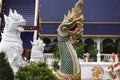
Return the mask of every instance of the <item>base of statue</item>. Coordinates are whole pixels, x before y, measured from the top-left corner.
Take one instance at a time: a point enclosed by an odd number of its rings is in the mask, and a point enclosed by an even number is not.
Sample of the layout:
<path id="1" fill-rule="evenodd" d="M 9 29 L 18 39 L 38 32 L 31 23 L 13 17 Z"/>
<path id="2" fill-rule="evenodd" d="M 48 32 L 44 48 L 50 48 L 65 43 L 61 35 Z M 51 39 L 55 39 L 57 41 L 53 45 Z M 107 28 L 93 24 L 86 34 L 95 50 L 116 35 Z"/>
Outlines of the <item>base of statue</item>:
<path id="1" fill-rule="evenodd" d="M 53 74 L 55 74 L 55 75 L 58 79 L 71 80 L 81 80 L 81 76 L 80 73 L 74 74 L 75 75 L 69 74 L 65 74 L 60 71 L 54 71 L 53 69 Z"/>

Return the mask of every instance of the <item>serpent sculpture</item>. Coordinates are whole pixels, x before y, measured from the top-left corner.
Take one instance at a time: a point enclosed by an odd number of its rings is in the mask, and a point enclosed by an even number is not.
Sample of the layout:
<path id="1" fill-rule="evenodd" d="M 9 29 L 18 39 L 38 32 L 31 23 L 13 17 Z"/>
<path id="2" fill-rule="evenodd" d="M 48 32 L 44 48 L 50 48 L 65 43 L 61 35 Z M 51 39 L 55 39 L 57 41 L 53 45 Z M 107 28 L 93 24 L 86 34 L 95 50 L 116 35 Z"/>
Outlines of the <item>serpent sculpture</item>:
<path id="1" fill-rule="evenodd" d="M 81 8 L 83 3 L 83 0 L 79 0 L 76 4 L 74 8 L 73 7 L 71 11 L 68 11 L 68 15 L 66 15 L 68 16 L 64 15 L 64 19 L 62 23 L 59 26 L 57 30 L 58 32 L 58 45 L 60 53 L 60 57 L 61 55 L 60 60 L 62 61 L 60 61 L 61 63 L 60 68 L 57 73 L 57 76 L 60 78 L 67 80 L 81 80 L 81 72 L 79 63 L 77 55 L 75 50 L 72 45 L 73 42 L 76 42 L 77 39 L 80 38 L 83 33 L 83 24 L 84 16 L 83 16 Z"/>

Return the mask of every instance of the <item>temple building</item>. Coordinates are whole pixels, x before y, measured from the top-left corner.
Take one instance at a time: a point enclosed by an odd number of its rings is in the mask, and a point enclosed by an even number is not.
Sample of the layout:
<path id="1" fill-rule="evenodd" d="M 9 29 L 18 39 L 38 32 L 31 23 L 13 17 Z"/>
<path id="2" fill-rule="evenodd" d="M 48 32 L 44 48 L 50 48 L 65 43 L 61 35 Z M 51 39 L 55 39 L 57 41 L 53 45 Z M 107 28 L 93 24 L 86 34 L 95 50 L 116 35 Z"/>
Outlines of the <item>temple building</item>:
<path id="1" fill-rule="evenodd" d="M 35 30 L 39 29 L 39 34 L 40 38 L 46 43 L 46 47 L 45 50 L 51 44 L 57 42 L 57 29 L 59 25 L 62 21 L 65 13 L 66 15 L 69 9 L 70 11 L 72 8 L 78 0 L 39 0 L 39 5 L 37 3 L 38 0 L 0 0 L 0 20 L 1 28 L 0 26 L 1 32 L 2 32 L 5 23 L 4 22 L 4 14 L 8 15 L 9 11 L 9 9 L 15 10 L 22 15 L 25 19 L 27 23 L 24 27 L 25 28 L 25 32 L 23 32 L 21 36 L 23 41 L 23 46 L 25 50 L 25 51 L 29 52 L 32 46 L 30 42 L 31 41 L 33 40 L 33 35 Z M 120 0 L 84 0 L 83 7 L 82 7 L 84 18 L 84 33 L 80 41 L 87 44 L 86 48 L 86 52 L 89 52 L 89 47 L 90 45 L 94 45 L 99 53 L 109 53 L 113 52 L 117 53 L 119 50 L 118 51 L 118 46 L 120 46 L 120 4 L 119 6 Z M 39 6 L 39 27 L 40 28 L 37 28 L 36 21 L 37 23 L 36 17 L 37 16 L 36 11 Z M 108 44 L 112 46 L 109 49 L 112 51 L 106 51 L 106 44 Z"/>

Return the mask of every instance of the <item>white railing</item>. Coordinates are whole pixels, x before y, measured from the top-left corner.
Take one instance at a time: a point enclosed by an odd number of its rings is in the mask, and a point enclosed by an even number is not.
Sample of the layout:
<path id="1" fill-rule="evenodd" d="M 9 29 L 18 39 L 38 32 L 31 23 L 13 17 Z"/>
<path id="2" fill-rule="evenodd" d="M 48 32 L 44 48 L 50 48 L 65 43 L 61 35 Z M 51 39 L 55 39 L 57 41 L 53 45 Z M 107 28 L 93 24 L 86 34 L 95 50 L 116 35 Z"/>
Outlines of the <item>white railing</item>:
<path id="1" fill-rule="evenodd" d="M 110 62 L 111 56 L 111 54 L 102 54 L 100 55 L 104 57 L 105 58 L 101 61 L 104 62 Z M 53 59 L 53 53 L 44 53 L 45 59 Z"/>
<path id="2" fill-rule="evenodd" d="M 106 62 L 110 62 L 111 60 L 111 54 L 100 54 L 104 56 L 104 59 L 101 61 Z M 117 54 L 116 54 L 117 56 L 119 55 Z"/>
<path id="3" fill-rule="evenodd" d="M 46 60 L 49 59 L 53 59 L 53 53 L 44 53 L 45 58 Z"/>
<path id="4" fill-rule="evenodd" d="M 102 54 L 100 55 L 104 57 L 105 58 L 101 61 L 106 62 L 110 62 L 111 56 L 111 54 Z"/>
<path id="5" fill-rule="evenodd" d="M 107 73 L 106 71 L 108 66 L 111 65 L 111 62 L 100 62 L 100 63 L 97 63 L 97 62 L 83 62 L 83 61 L 81 61 L 79 63 L 81 65 L 81 79 L 85 79 L 85 78 L 92 78 L 92 73 L 91 72 L 92 67 L 100 65 L 105 70 L 105 73 L 104 73 L 103 78 L 104 78 L 104 80 L 107 80 L 110 79 L 109 75 Z M 51 59 L 54 60 L 54 58 L 53 58 L 53 53 L 44 53 L 44 55 L 46 60 L 51 60 Z M 103 55 L 105 60 L 109 60 L 111 55 L 111 54 L 100 54 Z M 50 67 L 52 64 L 50 64 Z M 49 65 L 49 64 L 48 64 Z M 51 67 L 50 68 L 51 68 Z"/>

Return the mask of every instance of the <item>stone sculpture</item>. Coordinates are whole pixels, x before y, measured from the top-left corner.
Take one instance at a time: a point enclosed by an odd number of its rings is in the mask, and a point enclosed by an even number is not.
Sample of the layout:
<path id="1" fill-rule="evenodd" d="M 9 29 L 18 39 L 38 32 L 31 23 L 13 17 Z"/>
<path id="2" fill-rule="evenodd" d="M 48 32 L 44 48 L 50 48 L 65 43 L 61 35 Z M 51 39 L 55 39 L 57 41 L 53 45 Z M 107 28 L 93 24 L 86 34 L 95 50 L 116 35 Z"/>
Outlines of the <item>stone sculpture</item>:
<path id="1" fill-rule="evenodd" d="M 74 8 L 73 7 L 72 11 L 68 11 L 68 15 L 66 16 L 65 14 L 63 22 L 60 24 L 57 30 L 58 32 L 58 45 L 60 52 L 61 56 L 60 60 L 61 58 L 61 62 L 60 69 L 57 73 L 58 73 L 59 78 L 74 80 L 81 80 L 81 72 L 79 63 L 77 55 L 75 50 L 72 45 L 72 43 L 73 43 L 79 38 L 80 38 L 83 33 L 83 23 L 82 23 L 84 18 L 82 12 L 81 7 L 83 3 L 83 0 L 79 0 L 76 4 Z"/>
<path id="2" fill-rule="evenodd" d="M 44 62 L 44 54 L 43 53 L 45 45 L 41 39 L 39 37 L 38 41 L 37 39 L 34 39 L 33 43 L 31 40 L 32 48 L 31 53 L 31 57 L 30 61 L 33 62 L 37 63 L 40 62 Z"/>
<path id="3" fill-rule="evenodd" d="M 108 66 L 108 70 L 107 71 L 111 79 L 118 80 L 120 80 L 120 62 L 116 62 L 116 63 L 111 64 L 113 65 Z"/>
<path id="4" fill-rule="evenodd" d="M 22 34 L 20 33 L 24 31 L 23 25 L 27 24 L 26 23 L 25 19 L 21 16 L 23 15 L 18 14 L 16 10 L 15 9 L 13 13 L 11 9 L 10 8 L 9 14 L 8 16 L 4 15 L 5 22 L 5 26 L 2 34 L 2 38 L 0 44 L 0 52 L 5 52 L 6 54 L 6 58 L 8 58 L 8 60 L 12 68 L 14 73 L 16 73 L 18 69 L 19 66 L 26 65 L 26 63 L 22 60 L 22 56 L 21 56 L 23 52 L 23 45 L 22 45 L 23 43 L 20 36 Z"/>
<path id="5" fill-rule="evenodd" d="M 104 71 L 102 67 L 100 66 L 94 66 L 91 70 L 92 72 L 93 80 L 102 80 L 103 78 Z"/>

